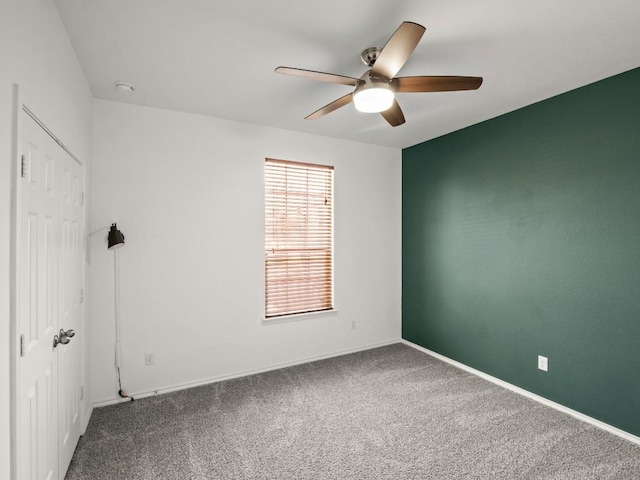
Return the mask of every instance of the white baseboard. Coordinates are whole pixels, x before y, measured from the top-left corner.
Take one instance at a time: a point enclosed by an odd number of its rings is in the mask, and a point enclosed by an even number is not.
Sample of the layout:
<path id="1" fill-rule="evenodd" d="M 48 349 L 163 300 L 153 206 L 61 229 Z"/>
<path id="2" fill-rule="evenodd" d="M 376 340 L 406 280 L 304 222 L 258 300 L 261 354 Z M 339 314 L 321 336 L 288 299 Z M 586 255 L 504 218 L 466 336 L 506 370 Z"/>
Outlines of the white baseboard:
<path id="1" fill-rule="evenodd" d="M 317 361 L 342 356 L 398 343 L 402 340 L 399 338 L 393 340 L 365 346 L 302 359 L 273 365 L 263 368 L 238 372 L 232 374 L 219 376 L 192 382 L 165 387 L 150 391 L 129 393 L 130 396 L 136 399 L 140 399 L 161 394 L 173 392 L 195 387 L 219 382 L 266 372 Z M 97 408 L 120 403 L 125 403 L 131 401 L 130 399 L 116 398 L 97 402 L 93 406 Z"/>
<path id="2" fill-rule="evenodd" d="M 547 406 L 572 416 L 573 417 L 590 424 L 638 445 L 640 445 L 640 437 L 634 435 L 630 433 L 596 419 L 550 400 L 492 376 L 432 351 L 404 339 L 401 342 L 424 353 L 491 382 Z"/>

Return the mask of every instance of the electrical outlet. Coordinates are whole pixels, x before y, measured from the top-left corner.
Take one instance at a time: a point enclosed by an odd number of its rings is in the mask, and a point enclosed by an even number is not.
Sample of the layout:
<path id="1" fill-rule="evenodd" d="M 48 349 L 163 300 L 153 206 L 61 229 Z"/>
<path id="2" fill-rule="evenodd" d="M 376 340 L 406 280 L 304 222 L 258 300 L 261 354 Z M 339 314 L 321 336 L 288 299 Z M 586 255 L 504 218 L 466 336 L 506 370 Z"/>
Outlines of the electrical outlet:
<path id="1" fill-rule="evenodd" d="M 155 353 L 151 352 L 149 353 L 145 353 L 145 365 L 149 366 L 150 365 L 154 365 L 155 363 Z"/>
<path id="2" fill-rule="evenodd" d="M 544 356 L 540 355 L 538 355 L 538 369 L 542 370 L 543 371 L 548 371 L 548 358 Z"/>

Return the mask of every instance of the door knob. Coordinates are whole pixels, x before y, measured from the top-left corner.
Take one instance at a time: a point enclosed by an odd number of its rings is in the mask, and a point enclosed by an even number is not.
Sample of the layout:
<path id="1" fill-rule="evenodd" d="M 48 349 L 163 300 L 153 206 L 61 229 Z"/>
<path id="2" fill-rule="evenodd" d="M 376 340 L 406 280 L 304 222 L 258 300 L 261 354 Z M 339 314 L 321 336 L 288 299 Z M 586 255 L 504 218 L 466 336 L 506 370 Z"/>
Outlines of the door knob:
<path id="1" fill-rule="evenodd" d="M 53 337 L 53 348 L 56 348 L 59 343 L 65 345 L 69 343 L 71 338 L 75 335 L 75 330 L 71 329 L 64 331 L 64 329 L 60 329 L 59 333 Z"/>
<path id="2" fill-rule="evenodd" d="M 55 335 L 53 339 L 53 346 L 54 350 L 59 344 L 68 344 L 70 340 L 67 336 L 61 335 L 63 336 Z"/>

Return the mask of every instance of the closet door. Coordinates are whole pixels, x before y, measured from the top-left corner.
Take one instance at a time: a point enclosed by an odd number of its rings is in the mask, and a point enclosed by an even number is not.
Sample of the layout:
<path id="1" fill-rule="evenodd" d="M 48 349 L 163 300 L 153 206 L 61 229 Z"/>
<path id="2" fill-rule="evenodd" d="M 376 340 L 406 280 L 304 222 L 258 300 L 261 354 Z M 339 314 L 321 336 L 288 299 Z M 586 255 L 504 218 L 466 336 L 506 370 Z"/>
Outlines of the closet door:
<path id="1" fill-rule="evenodd" d="M 20 338 L 20 350 L 17 362 L 17 414 L 18 478 L 26 480 L 54 480 L 63 478 L 80 433 L 79 407 L 81 360 L 81 334 L 54 346 L 54 336 L 60 338 L 60 331 L 72 329 L 79 333 L 81 328 L 82 244 L 82 168 L 27 114 L 23 113 L 21 120 L 21 167 L 17 187 L 16 222 L 16 295 L 17 331 Z"/>

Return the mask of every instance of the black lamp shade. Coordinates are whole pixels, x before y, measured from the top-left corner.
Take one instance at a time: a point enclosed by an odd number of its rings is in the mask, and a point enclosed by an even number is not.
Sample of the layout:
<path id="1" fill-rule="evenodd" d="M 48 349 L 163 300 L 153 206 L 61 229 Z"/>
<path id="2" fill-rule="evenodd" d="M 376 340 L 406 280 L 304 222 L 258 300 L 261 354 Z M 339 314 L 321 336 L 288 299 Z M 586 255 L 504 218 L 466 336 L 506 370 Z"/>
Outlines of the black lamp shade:
<path id="1" fill-rule="evenodd" d="M 108 234 L 108 249 L 111 250 L 119 248 L 124 246 L 124 235 L 117 228 L 115 223 L 111 225 L 110 230 Z"/>

